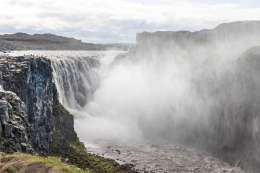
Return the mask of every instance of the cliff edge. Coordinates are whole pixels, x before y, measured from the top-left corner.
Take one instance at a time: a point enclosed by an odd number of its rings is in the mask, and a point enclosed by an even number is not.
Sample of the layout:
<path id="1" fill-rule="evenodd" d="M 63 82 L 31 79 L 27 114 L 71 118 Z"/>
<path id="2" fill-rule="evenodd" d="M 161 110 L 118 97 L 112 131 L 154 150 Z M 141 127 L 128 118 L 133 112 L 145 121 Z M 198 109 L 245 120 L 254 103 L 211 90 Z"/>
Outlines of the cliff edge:
<path id="1" fill-rule="evenodd" d="M 65 162 L 76 166 L 85 170 L 89 170 L 92 172 L 102 172 L 106 173 L 123 172 L 129 172 L 125 167 L 118 164 L 114 160 L 105 159 L 101 157 L 87 153 L 85 147 L 80 141 L 74 129 L 74 122 L 73 117 L 62 105 L 59 101 L 56 87 L 53 80 L 52 67 L 51 62 L 48 58 L 33 56 L 22 56 L 18 57 L 4 56 L 0 56 L 0 79 L 1 84 L 0 97 L 0 152 L 5 152 L 9 153 L 20 152 L 46 156 L 56 156 L 61 158 Z M 24 159 L 19 156 L 20 161 Z M 16 157 L 14 155 L 9 157 Z M 25 167 L 20 168 L 24 169 Z"/>

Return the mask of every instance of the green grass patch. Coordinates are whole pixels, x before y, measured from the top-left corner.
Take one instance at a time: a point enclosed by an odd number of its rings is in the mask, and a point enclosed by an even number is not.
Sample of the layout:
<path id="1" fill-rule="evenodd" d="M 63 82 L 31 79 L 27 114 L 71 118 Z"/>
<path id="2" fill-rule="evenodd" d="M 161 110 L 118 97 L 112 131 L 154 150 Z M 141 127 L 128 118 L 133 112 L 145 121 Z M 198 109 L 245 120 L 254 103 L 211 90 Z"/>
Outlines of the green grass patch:
<path id="1" fill-rule="evenodd" d="M 91 173 L 91 171 L 87 169 L 83 170 L 75 166 L 69 165 L 62 162 L 59 158 L 55 157 L 47 157 L 35 156 L 27 154 L 17 153 L 11 154 L 7 154 L 1 153 L 0 156 L 0 172 L 15 173 L 25 172 L 28 173 L 35 173 L 36 170 L 41 172 L 58 173 Z"/>

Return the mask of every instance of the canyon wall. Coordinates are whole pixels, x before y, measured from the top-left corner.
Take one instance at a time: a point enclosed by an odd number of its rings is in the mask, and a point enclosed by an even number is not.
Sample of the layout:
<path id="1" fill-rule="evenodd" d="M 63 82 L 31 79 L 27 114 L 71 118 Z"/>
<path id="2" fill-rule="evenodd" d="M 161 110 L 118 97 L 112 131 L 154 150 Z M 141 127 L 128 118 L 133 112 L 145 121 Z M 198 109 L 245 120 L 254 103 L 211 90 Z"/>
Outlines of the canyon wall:
<path id="1" fill-rule="evenodd" d="M 1 56 L 0 59 L 1 83 L 3 90 L 1 93 L 1 140 L 0 148 L 5 151 L 19 151 L 43 154 L 49 154 L 56 151 L 56 149 L 70 147 L 71 143 L 78 141 L 74 128 L 73 116 L 60 104 L 56 87 L 53 80 L 51 61 L 46 58 L 30 56 L 15 57 L 5 56 Z"/>
<path id="2" fill-rule="evenodd" d="M 238 22 L 220 25 L 212 30 L 203 30 L 195 32 L 182 31 L 178 32 L 157 32 L 151 33 L 145 32 L 137 35 L 137 46 L 136 50 L 130 53 L 130 57 L 136 61 L 143 61 L 144 58 L 148 63 L 153 61 L 160 68 L 165 61 L 172 65 L 172 69 L 176 68 L 181 71 L 186 68 L 185 74 L 181 73 L 184 78 L 188 76 L 188 80 L 184 79 L 188 86 L 186 93 L 193 93 L 188 96 L 183 94 L 183 99 L 188 103 L 192 102 L 191 106 L 183 106 L 186 108 L 181 111 L 183 118 L 171 118 L 165 123 L 164 134 L 167 134 L 167 140 L 193 146 L 210 152 L 233 164 L 241 167 L 251 172 L 259 172 L 260 158 L 259 147 L 260 141 L 259 134 L 260 124 L 259 119 L 260 111 L 259 106 L 260 102 L 259 95 L 260 84 L 259 78 L 260 48 L 256 46 L 260 45 L 260 22 L 256 21 Z M 173 109 L 178 109 L 186 102 L 173 106 Z M 177 113 L 173 111 L 172 114 L 179 114 Z"/>

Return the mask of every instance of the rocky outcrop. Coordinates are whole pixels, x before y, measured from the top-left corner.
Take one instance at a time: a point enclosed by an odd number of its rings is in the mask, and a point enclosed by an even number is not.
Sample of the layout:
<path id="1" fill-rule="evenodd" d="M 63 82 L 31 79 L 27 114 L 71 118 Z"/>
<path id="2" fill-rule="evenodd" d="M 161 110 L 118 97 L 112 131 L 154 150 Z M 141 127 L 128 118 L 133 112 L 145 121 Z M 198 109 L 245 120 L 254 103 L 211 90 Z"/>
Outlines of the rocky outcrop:
<path id="1" fill-rule="evenodd" d="M 17 127 L 22 131 L 21 133 L 27 138 L 27 142 L 22 139 L 17 141 L 14 139 L 18 138 L 17 134 L 11 134 L 4 136 L 7 143 L 13 141 L 17 143 L 17 145 L 25 145 L 22 143 L 27 143 L 28 145 L 32 145 L 32 149 L 37 153 L 42 154 L 48 154 L 53 152 L 54 141 L 56 146 L 60 145 L 69 147 L 71 141 L 77 141 L 78 139 L 73 127 L 73 117 L 69 112 L 65 110 L 58 100 L 58 94 L 53 80 L 51 62 L 48 58 L 30 56 L 20 57 L 16 57 L 2 56 L 0 60 L 1 82 L 4 89 L 17 94 L 17 96 L 13 96 L 14 100 L 7 100 L 9 103 L 3 101 L 3 113 L 2 117 L 7 117 L 5 112 L 11 108 L 10 105 L 14 104 L 20 100 L 20 110 L 18 110 L 14 107 L 15 111 L 20 115 L 20 119 L 14 114 L 8 114 L 14 117 L 10 123 L 19 124 L 24 127 Z M 8 133 L 8 128 L 5 124 L 5 120 L 1 122 L 2 126 L 7 127 L 2 133 Z M 11 150 L 18 151 L 24 151 L 23 147 L 17 147 Z M 64 131 L 67 133 L 61 133 L 58 131 Z M 7 98 L 11 98 L 10 93 Z M 22 125 L 20 122 L 22 118 Z M 13 130 L 16 128 L 14 125 Z"/>
<path id="2" fill-rule="evenodd" d="M 26 108 L 24 102 L 22 102 L 20 98 L 14 93 L 9 91 L 0 91 L 0 150 L 9 152 L 20 151 L 29 153 L 33 153 L 34 149 L 32 147 L 29 134 L 30 134 L 30 125 L 28 120 L 28 116 L 26 112 Z"/>

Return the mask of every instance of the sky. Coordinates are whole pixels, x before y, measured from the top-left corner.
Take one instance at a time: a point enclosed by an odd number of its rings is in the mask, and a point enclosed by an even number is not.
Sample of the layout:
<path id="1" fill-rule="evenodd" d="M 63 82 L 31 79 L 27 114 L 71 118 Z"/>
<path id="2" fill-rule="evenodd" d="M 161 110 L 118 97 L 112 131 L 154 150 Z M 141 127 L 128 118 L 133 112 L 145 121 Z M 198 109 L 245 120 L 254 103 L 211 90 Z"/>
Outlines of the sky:
<path id="1" fill-rule="evenodd" d="M 16 32 L 39 33 L 50 33 L 72 37 L 88 42 L 98 42 L 102 43 L 115 42 L 134 42 L 136 33 L 145 31 L 184 30 L 194 31 L 206 28 L 212 28 L 221 23 L 226 22 L 246 20 L 260 20 L 260 0 L 231 0 L 227 1 L 223 0 L 0 0 L 0 33 L 12 33 Z"/>

